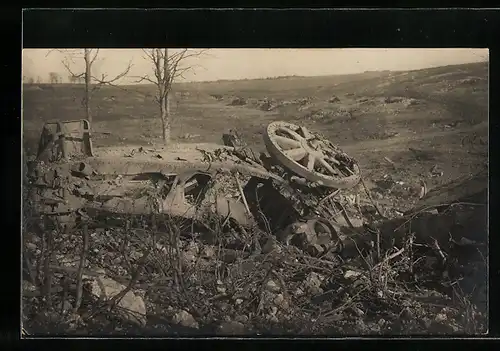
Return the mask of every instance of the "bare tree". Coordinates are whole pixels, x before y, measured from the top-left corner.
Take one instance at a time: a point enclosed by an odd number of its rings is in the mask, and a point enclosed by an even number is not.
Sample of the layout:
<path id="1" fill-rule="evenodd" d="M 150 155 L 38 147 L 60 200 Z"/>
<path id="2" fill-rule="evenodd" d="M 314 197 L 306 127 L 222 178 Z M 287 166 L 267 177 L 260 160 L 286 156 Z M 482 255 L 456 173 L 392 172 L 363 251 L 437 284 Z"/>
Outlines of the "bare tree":
<path id="1" fill-rule="evenodd" d="M 60 81 L 60 75 L 56 72 L 49 72 L 49 80 L 50 84 L 58 84 Z"/>
<path id="2" fill-rule="evenodd" d="M 149 75 L 141 76 L 138 82 L 147 81 L 156 85 L 157 91 L 154 101 L 159 105 L 160 115 L 162 123 L 162 135 L 165 145 L 169 144 L 171 136 L 170 93 L 172 89 L 172 85 L 177 78 L 184 78 L 184 74 L 188 71 L 194 68 L 194 65 L 185 65 L 189 58 L 201 56 L 206 50 L 194 50 L 182 49 L 171 52 L 166 48 L 159 48 L 155 49 L 144 49 L 145 59 L 149 61 L 152 65 L 154 76 L 152 79 Z"/>
<path id="3" fill-rule="evenodd" d="M 92 71 L 93 66 L 97 59 L 99 54 L 99 49 L 86 49 L 70 50 L 57 50 L 65 55 L 65 56 L 62 62 L 66 69 L 75 80 L 76 81 L 84 80 L 85 86 L 85 91 L 82 103 L 84 105 L 87 119 L 90 123 L 92 125 L 91 101 L 93 93 L 104 85 L 115 86 L 115 82 L 126 76 L 133 65 L 129 62 L 126 68 L 119 74 L 110 79 L 106 74 L 102 74 L 100 78 L 95 76 Z M 75 73 L 72 67 L 78 65 L 77 60 L 83 60 L 84 66 L 84 71 L 79 73 Z M 51 53 L 50 51 L 47 55 Z"/>
<path id="4" fill-rule="evenodd" d="M 85 82 L 85 81 L 84 77 L 79 76 L 75 76 L 71 74 L 69 75 L 68 76 L 68 81 L 72 84 L 84 84 Z"/>
<path id="5" fill-rule="evenodd" d="M 37 76 L 36 83 L 39 84 L 43 81 L 42 80 L 40 76 Z"/>
<path id="6" fill-rule="evenodd" d="M 34 78 L 29 76 L 23 75 L 23 83 L 26 84 L 33 84 L 34 82 Z"/>

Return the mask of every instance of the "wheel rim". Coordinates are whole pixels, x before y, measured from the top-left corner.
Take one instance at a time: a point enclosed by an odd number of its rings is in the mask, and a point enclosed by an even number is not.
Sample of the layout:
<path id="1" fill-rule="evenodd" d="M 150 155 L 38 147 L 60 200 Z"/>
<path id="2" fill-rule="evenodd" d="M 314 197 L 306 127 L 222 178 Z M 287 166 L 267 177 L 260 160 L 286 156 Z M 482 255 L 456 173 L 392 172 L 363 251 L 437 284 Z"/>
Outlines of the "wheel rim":
<path id="1" fill-rule="evenodd" d="M 266 132 L 268 151 L 292 171 L 311 181 L 321 181 L 324 185 L 334 187 L 351 187 L 351 183 L 359 181 L 359 168 L 355 162 L 350 165 L 346 164 L 344 159 L 347 155 L 340 149 L 330 142 L 313 133 L 304 127 L 285 122 L 273 122 L 268 125 Z"/>

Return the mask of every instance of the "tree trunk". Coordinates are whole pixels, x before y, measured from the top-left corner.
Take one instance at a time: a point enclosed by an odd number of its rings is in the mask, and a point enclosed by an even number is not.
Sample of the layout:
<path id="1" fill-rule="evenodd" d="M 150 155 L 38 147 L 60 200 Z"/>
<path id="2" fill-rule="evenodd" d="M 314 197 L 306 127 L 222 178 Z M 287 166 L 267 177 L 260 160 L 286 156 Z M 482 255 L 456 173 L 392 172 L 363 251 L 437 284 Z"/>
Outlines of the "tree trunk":
<path id="1" fill-rule="evenodd" d="M 168 93 L 165 98 L 160 102 L 160 108 L 162 124 L 162 129 L 163 133 L 162 135 L 164 144 L 167 145 L 170 143 L 171 134 L 170 107 L 170 99 Z"/>
<path id="2" fill-rule="evenodd" d="M 86 118 L 89 122 L 91 128 L 92 126 L 92 117 L 90 105 L 91 79 L 91 66 L 90 49 L 84 49 L 85 71 L 85 97 L 84 99 L 86 115 Z"/>

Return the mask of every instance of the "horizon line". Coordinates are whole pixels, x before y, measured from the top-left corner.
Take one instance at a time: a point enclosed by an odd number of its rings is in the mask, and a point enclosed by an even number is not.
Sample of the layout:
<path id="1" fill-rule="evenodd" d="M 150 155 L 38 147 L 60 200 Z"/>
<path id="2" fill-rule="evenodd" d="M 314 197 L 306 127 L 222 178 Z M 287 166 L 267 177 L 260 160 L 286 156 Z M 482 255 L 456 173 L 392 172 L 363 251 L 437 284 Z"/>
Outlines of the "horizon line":
<path id="1" fill-rule="evenodd" d="M 409 70 L 368 70 L 360 72 L 339 74 L 313 75 L 309 76 L 299 75 L 273 76 L 254 78 L 225 79 L 198 81 L 194 81 L 174 82 L 173 85 L 206 83 L 229 82 L 247 81 L 266 80 L 278 79 L 297 78 L 308 78 L 329 77 L 333 77 L 355 75 L 359 75 L 368 73 L 383 72 L 397 73 L 406 72 L 413 72 L 426 70 L 435 68 L 446 67 L 460 66 L 474 64 L 480 64 L 489 63 L 489 59 L 482 61 L 476 61 L 456 64 L 442 65 Z M 29 83 L 22 81 L 22 84 L 39 85 L 43 84 L 54 85 L 84 85 L 84 83 L 69 83 L 71 82 L 57 83 L 43 82 L 39 83 L 33 82 L 34 83 Z M 153 83 L 128 83 L 126 84 L 116 84 L 114 85 L 127 86 L 132 86 L 143 85 L 141 86 L 156 85 Z"/>

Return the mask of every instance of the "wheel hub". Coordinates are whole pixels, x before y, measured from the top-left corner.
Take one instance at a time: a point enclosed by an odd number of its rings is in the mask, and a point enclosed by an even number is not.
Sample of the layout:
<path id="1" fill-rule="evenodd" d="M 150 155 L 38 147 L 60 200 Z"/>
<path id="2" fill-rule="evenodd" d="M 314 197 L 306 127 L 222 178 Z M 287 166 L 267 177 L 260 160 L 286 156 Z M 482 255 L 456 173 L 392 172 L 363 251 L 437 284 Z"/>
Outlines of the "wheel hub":
<path id="1" fill-rule="evenodd" d="M 313 155 L 316 157 L 324 157 L 325 155 L 324 151 L 323 151 L 321 146 L 321 142 L 315 139 L 311 140 L 302 139 L 300 142 L 301 147 L 309 154 Z"/>

